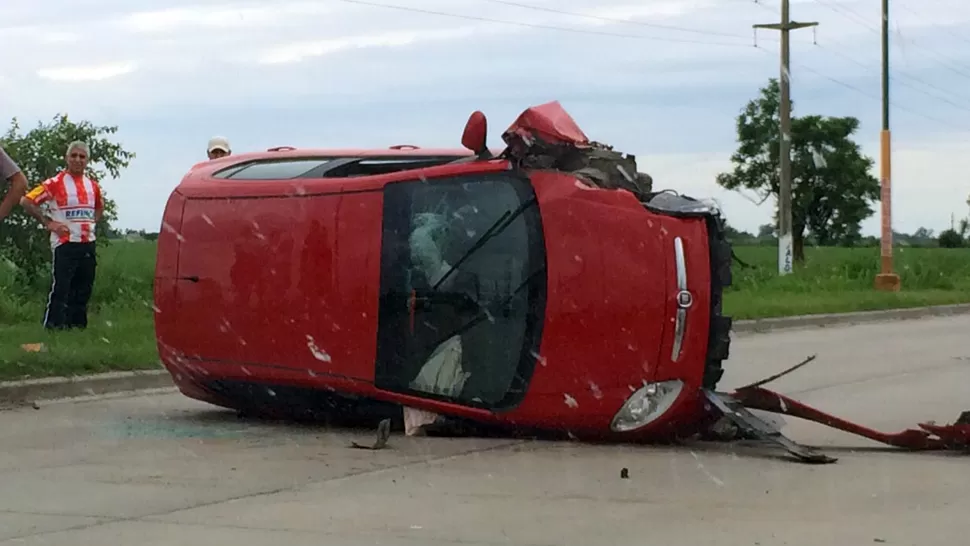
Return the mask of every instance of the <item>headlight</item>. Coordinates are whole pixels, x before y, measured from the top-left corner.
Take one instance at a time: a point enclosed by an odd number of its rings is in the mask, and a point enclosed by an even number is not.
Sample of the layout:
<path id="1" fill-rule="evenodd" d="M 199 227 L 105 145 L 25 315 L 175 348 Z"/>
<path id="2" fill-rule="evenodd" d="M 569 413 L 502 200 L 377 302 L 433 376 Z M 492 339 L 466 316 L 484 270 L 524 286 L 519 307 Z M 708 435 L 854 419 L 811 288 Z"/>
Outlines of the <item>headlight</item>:
<path id="1" fill-rule="evenodd" d="M 627 432 L 639 429 L 654 421 L 667 412 L 679 396 L 683 388 L 683 382 L 679 380 L 671 380 L 662 382 L 647 384 L 632 394 L 613 418 L 611 425 L 611 429 L 616 432 Z"/>

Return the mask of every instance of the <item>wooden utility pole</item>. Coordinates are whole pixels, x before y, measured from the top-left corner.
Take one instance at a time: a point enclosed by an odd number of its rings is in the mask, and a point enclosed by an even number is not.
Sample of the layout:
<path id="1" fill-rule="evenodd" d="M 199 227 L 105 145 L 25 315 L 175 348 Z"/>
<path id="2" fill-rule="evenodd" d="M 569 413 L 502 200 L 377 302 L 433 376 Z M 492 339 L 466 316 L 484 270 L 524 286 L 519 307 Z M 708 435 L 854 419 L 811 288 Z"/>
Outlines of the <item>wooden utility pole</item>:
<path id="1" fill-rule="evenodd" d="M 881 263 L 880 272 L 875 279 L 875 289 L 885 291 L 900 291 L 901 284 L 899 276 L 893 272 L 893 238 L 891 216 L 891 145 L 889 119 L 890 110 L 889 95 L 889 0 L 882 0 L 881 48 L 882 52 L 882 129 L 880 135 L 881 205 Z"/>
<path id="2" fill-rule="evenodd" d="M 779 231 L 778 239 L 779 247 L 778 259 L 779 273 L 783 275 L 792 273 L 793 261 L 791 170 L 791 115 L 790 92 L 790 46 L 789 35 L 790 31 L 817 26 L 818 22 L 790 22 L 789 9 L 789 0 L 781 0 L 781 23 L 752 25 L 756 28 L 778 30 L 781 34 L 780 100 L 779 197 L 778 201 Z"/>

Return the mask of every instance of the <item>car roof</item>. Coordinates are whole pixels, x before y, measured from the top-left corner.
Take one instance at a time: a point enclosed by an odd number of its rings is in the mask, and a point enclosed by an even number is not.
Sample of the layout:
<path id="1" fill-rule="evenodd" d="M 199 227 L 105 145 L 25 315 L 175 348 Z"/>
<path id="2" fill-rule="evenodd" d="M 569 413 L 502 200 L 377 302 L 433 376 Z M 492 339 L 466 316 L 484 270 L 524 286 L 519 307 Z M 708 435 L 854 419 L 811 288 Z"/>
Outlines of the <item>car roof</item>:
<path id="1" fill-rule="evenodd" d="M 389 157 L 402 157 L 415 156 L 419 157 L 436 156 L 448 156 L 463 157 L 473 155 L 470 150 L 462 148 L 425 148 L 407 145 L 397 147 L 365 149 L 300 148 L 285 146 L 274 147 L 264 151 L 257 151 L 234 154 L 226 157 L 239 161 L 246 161 L 266 159 L 307 157 Z"/>
<path id="2" fill-rule="evenodd" d="M 230 166 L 250 162 L 308 158 L 389 158 L 398 157 L 403 158 L 412 157 L 416 158 L 429 157 L 453 157 L 457 159 L 474 156 L 470 150 L 463 148 L 424 148 L 411 145 L 401 145 L 386 148 L 300 148 L 289 146 L 280 146 L 258 151 L 237 153 L 219 158 L 197 162 L 190 168 L 190 173 L 206 176 Z"/>
<path id="3" fill-rule="evenodd" d="M 238 153 L 210 160 L 201 161 L 193 165 L 180 182 L 179 187 L 193 186 L 199 184 L 210 186 L 208 182 L 215 178 L 234 177 L 232 173 L 247 169 L 248 165 L 312 161 L 313 159 L 334 160 L 331 164 L 337 170 L 351 162 L 363 160 L 365 165 L 369 160 L 384 161 L 402 161 L 408 163 L 413 159 L 420 162 L 431 161 L 425 166 L 444 165 L 455 161 L 474 160 L 475 154 L 466 148 L 423 148 L 411 145 L 403 145 L 386 148 L 342 148 L 298 148 L 290 146 L 283 146 L 257 151 Z M 348 179 L 339 175 L 333 181 L 339 180 L 341 184 L 346 184 Z M 253 179 L 242 178 L 256 184 L 265 179 L 258 177 Z M 297 180 L 286 176 L 276 180 Z M 313 171 L 321 168 L 321 166 L 306 169 Z M 360 181 L 361 174 L 353 177 Z M 314 179 L 316 175 L 310 175 L 306 178 Z M 401 167 L 405 171 L 412 170 L 406 167 Z M 330 177 L 324 176 L 321 182 Z"/>

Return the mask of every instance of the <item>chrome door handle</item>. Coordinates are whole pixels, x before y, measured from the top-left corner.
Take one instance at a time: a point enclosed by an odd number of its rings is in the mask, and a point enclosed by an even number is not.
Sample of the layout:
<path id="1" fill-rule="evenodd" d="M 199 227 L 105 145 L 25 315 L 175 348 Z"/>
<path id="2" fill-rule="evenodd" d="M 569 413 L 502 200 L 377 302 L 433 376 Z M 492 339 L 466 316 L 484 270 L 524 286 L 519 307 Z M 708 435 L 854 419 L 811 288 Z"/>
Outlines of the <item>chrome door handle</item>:
<path id="1" fill-rule="evenodd" d="M 674 240 L 674 246 L 677 287 L 678 291 L 676 296 L 677 302 L 673 345 L 671 359 L 675 362 L 680 359 L 685 334 L 687 313 L 693 302 L 693 295 L 687 290 L 687 271 L 683 240 L 677 236 Z"/>

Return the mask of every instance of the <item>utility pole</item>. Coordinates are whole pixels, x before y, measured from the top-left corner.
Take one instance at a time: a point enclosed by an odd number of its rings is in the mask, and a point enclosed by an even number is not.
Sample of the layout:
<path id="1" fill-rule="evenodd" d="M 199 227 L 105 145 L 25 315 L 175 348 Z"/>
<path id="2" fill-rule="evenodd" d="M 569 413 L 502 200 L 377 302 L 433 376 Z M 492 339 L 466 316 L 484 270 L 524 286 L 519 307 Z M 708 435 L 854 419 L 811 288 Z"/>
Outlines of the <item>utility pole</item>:
<path id="1" fill-rule="evenodd" d="M 882 129 L 880 134 L 881 206 L 881 263 L 880 272 L 875 279 L 875 289 L 883 291 L 899 291 L 901 286 L 900 278 L 893 270 L 893 238 L 891 216 L 891 145 L 889 119 L 890 110 L 889 95 L 889 0 L 882 0 L 882 19 L 881 32 L 882 66 Z"/>
<path id="2" fill-rule="evenodd" d="M 791 273 L 793 268 L 793 253 L 791 196 L 791 115 L 790 92 L 790 48 L 789 31 L 817 26 L 818 22 L 791 22 L 789 12 L 789 0 L 781 0 L 781 22 L 773 24 L 759 24 L 753 25 L 755 29 L 760 28 L 780 31 L 781 38 L 780 91 L 780 114 L 779 187 L 778 211 L 779 221 L 779 256 L 779 273 L 783 275 Z"/>

